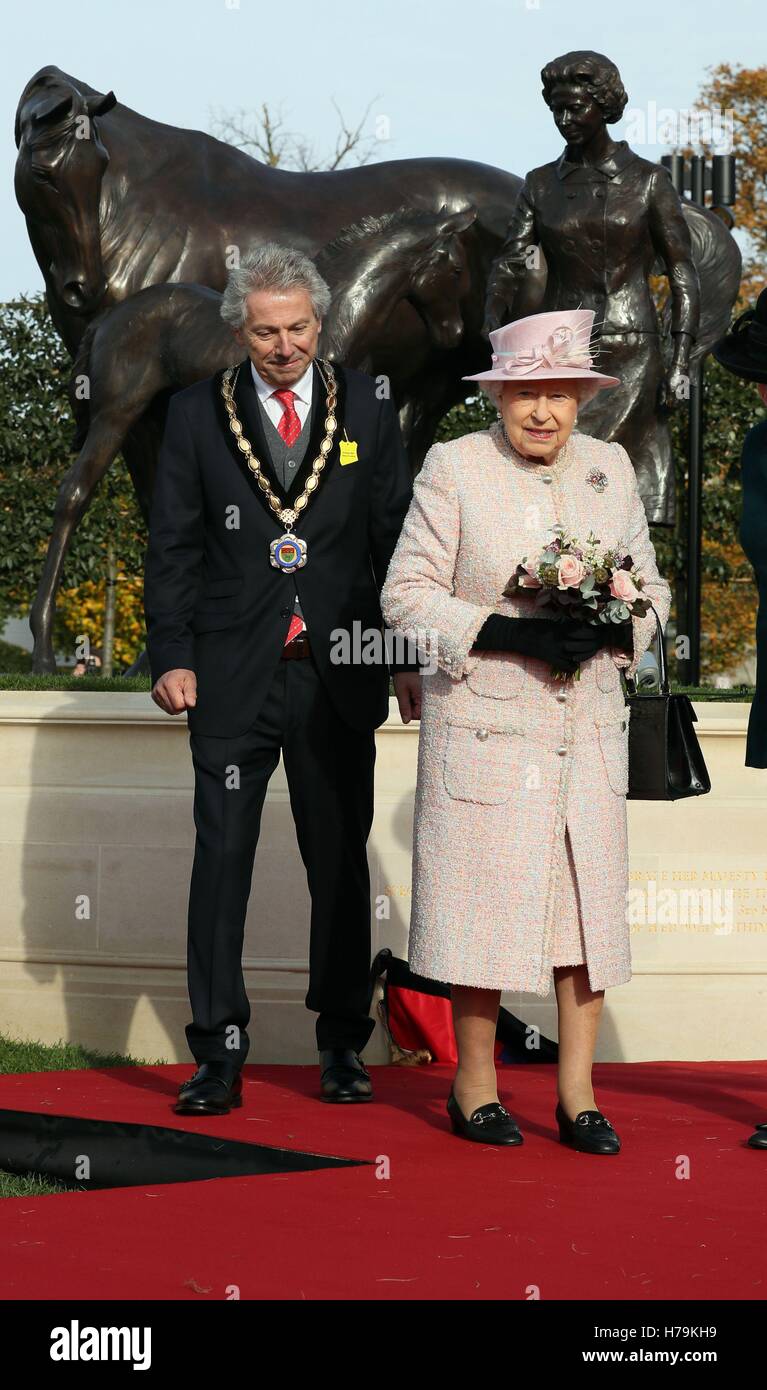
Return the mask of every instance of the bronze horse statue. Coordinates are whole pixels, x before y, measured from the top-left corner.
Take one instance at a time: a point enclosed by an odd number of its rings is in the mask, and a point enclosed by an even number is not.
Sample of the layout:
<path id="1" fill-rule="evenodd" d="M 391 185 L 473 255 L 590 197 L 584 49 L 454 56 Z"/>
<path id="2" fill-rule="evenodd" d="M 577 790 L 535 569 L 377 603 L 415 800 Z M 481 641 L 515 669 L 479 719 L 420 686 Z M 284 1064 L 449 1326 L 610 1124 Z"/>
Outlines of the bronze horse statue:
<path id="1" fill-rule="evenodd" d="M 170 283 L 150 286 L 98 315 L 87 328 L 79 346 L 69 382 L 70 403 L 76 420 L 79 453 L 59 486 L 52 535 L 30 618 L 34 639 L 33 670 L 56 671 L 52 637 L 56 595 L 69 542 L 98 485 L 120 449 L 130 429 L 153 405 L 164 409 L 171 393 L 217 372 L 242 356 L 229 327 L 220 317 L 221 294 L 202 285 Z M 433 214 L 402 209 L 380 218 L 367 217 L 345 230 L 316 259 L 317 267 L 333 290 L 333 300 L 323 323 L 320 354 L 366 371 L 385 320 L 405 297 L 415 303 L 435 345 L 447 349 L 457 345 L 463 334 L 461 307 L 468 270 L 461 236 L 474 220 L 475 211 Z M 140 479 L 139 505 L 148 522 L 154 474 L 150 469 Z"/>
<path id="2" fill-rule="evenodd" d="M 442 416 L 472 390 L 461 378 L 489 359 L 489 347 L 482 333 L 487 279 L 521 189 L 519 177 L 473 161 L 437 158 L 395 161 L 326 173 L 295 173 L 272 168 L 201 132 L 179 129 L 149 119 L 55 67 L 45 67 L 26 84 L 16 114 L 16 192 L 44 280 L 53 322 L 73 358 L 95 317 L 151 286 L 187 284 L 222 291 L 232 255 L 256 240 L 276 239 L 316 257 L 351 223 L 384 217 L 400 206 L 433 214 L 477 211 L 460 238 L 461 331 L 451 343 L 436 336 L 414 289 L 379 320 L 374 336 L 367 332 L 366 370 L 389 377 L 413 468 L 418 468 Z M 121 447 L 141 506 L 146 513 L 168 394 L 161 391 L 128 430 Z M 546 264 L 526 277 L 530 313 L 544 295 Z M 721 267 L 709 257 L 703 291 L 722 303 Z M 718 234 L 710 219 L 702 244 L 710 252 Z M 360 323 L 369 309 L 371 283 L 359 299 Z M 85 499 L 76 488 L 67 506 L 76 511 Z M 599 433 L 609 438 L 612 425 L 608 417 Z"/>
<path id="3" fill-rule="evenodd" d="M 380 217 L 403 205 L 433 213 L 478 210 L 465 238 L 468 271 L 462 342 L 448 354 L 436 347 L 416 305 L 403 299 L 384 325 L 376 353 L 376 370 L 388 374 L 388 364 L 397 364 L 397 405 L 404 408 L 414 396 L 424 406 L 408 440 L 414 465 L 423 457 L 439 417 L 466 393 L 460 378 L 487 351 L 481 332 L 484 285 L 521 183 L 515 175 L 476 162 L 445 158 L 402 160 L 330 172 L 296 173 L 268 166 L 203 132 L 181 129 L 151 120 L 57 68 L 45 66 L 24 87 L 16 115 L 16 194 L 44 280 L 53 322 L 73 357 L 89 321 L 100 311 L 153 284 L 184 281 L 223 291 L 233 250 L 244 251 L 253 241 L 276 240 L 316 257 L 347 226 L 365 216 Z"/>
<path id="4" fill-rule="evenodd" d="M 381 217 L 403 204 L 432 212 L 477 209 L 476 220 L 463 237 L 468 271 L 462 309 L 464 329 L 460 342 L 450 351 L 436 346 L 415 302 L 402 300 L 383 326 L 371 360 L 375 371 L 391 377 L 414 472 L 421 461 L 442 415 L 468 393 L 461 377 L 488 360 L 489 350 L 482 328 L 488 272 L 502 244 L 523 182 L 516 175 L 473 161 L 443 158 L 400 160 L 334 172 L 296 173 L 266 166 L 240 150 L 205 134 L 153 121 L 52 65 L 40 69 L 24 87 L 16 112 L 16 194 L 44 280 L 52 319 L 72 357 L 94 315 L 153 284 L 187 282 L 223 290 L 231 252 L 256 240 L 278 239 L 315 256 L 347 226 L 365 216 Z M 688 223 L 701 212 L 708 225 L 701 232 L 705 265 L 698 262 L 704 301 L 715 305 L 719 335 L 726 329 L 737 271 L 737 246 L 713 216 L 683 203 Z M 162 430 L 163 414 L 150 411 L 130 432 L 122 449 L 137 492 Z M 527 312 L 534 312 L 545 291 L 546 265 L 526 274 Z"/>
<path id="5" fill-rule="evenodd" d="M 389 377 L 414 472 L 431 444 L 438 420 L 467 393 L 461 378 L 487 351 L 480 334 L 485 281 L 521 183 L 515 175 L 475 162 L 443 158 L 391 161 L 368 167 L 306 175 L 273 168 L 202 132 L 182 129 L 151 120 L 53 65 L 38 71 L 25 86 L 16 111 L 16 194 L 44 280 L 52 321 L 73 358 L 95 317 L 151 286 L 185 283 L 223 291 L 232 257 L 255 241 L 278 240 L 315 257 L 361 217 L 382 218 L 403 206 L 434 215 L 464 213 L 475 208 L 463 235 L 460 272 L 462 329 L 452 344 L 435 334 L 416 295 L 401 297 L 388 315 L 379 316 L 377 341 L 369 343 L 369 370 Z M 160 393 L 129 429 L 121 447 L 141 508 L 146 515 L 168 399 Z M 50 622 L 50 595 L 40 592 L 32 618 L 44 628 Z M 87 504 L 88 489 L 77 485 L 66 506 L 72 512 Z M 54 535 L 54 550 L 66 538 Z"/>

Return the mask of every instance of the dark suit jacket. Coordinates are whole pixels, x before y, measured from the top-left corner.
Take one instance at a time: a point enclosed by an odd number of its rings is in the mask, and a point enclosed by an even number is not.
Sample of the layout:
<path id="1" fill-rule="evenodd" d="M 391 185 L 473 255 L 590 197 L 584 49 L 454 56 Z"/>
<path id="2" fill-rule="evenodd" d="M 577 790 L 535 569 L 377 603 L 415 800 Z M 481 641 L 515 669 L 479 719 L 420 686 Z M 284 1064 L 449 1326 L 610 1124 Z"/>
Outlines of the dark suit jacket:
<path id="1" fill-rule="evenodd" d="M 292 530 L 308 543 L 307 565 L 290 576 L 270 566 L 269 543 L 287 530 L 269 508 L 231 432 L 220 392 L 221 373 L 174 394 L 169 406 L 151 512 L 144 599 L 152 681 L 174 667 L 194 670 L 198 684 L 197 705 L 187 713 L 191 732 L 230 738 L 245 732 L 257 718 L 282 650 L 293 608 L 296 584 L 317 668 L 339 715 L 357 731 L 379 726 L 388 714 L 388 667 L 384 653 L 375 663 L 333 664 L 333 629 L 382 628 L 379 594 L 412 494 L 412 480 L 393 403 L 378 398 L 372 377 L 334 364 L 338 385 L 338 428 L 319 485 Z M 282 496 L 263 434 L 249 362 L 246 358 L 235 388 L 236 407 L 245 432 L 274 490 Z M 287 506 L 301 493 L 325 431 L 325 388 L 315 364 L 311 434 L 305 457 L 287 496 Z M 345 427 L 349 440 L 358 442 L 358 461 L 341 466 L 339 444 Z"/>

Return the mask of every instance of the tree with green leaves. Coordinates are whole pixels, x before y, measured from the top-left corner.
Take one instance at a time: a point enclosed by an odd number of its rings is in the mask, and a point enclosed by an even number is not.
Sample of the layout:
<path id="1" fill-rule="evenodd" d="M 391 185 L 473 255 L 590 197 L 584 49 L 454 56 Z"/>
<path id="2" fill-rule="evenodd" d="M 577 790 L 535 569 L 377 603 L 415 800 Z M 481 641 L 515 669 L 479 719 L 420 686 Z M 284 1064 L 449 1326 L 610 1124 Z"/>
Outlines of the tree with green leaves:
<path id="1" fill-rule="evenodd" d="M 71 363 L 51 321 L 43 295 L 38 295 L 0 306 L 0 605 L 0 621 L 27 615 L 36 591 L 51 533 L 57 489 L 73 458 L 74 422 L 66 393 Z M 57 650 L 75 655 L 77 641 L 86 636 L 92 648 L 102 646 L 106 587 L 110 550 L 117 558 L 117 586 L 115 654 L 118 667 L 131 664 L 144 646 L 142 579 L 146 531 L 123 459 L 117 457 L 72 538 L 57 602 L 55 641 Z"/>

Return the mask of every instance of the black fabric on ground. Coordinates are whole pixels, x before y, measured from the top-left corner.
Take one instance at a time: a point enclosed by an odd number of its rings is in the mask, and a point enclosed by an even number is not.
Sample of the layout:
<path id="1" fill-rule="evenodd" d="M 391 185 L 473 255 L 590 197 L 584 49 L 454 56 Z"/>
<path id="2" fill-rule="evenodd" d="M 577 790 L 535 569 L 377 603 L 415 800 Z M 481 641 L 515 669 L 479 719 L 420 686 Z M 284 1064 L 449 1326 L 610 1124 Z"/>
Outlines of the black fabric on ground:
<path id="1" fill-rule="evenodd" d="M 148 1185 L 260 1174 L 299 1172 L 364 1164 L 370 1160 L 349 1159 L 259 1145 L 178 1129 L 13 1110 L 0 1110 L 0 1169 L 19 1175 L 34 1173 L 88 1190 L 144 1184 Z M 89 1179 L 76 1177 L 84 1155 L 90 1162 Z"/>

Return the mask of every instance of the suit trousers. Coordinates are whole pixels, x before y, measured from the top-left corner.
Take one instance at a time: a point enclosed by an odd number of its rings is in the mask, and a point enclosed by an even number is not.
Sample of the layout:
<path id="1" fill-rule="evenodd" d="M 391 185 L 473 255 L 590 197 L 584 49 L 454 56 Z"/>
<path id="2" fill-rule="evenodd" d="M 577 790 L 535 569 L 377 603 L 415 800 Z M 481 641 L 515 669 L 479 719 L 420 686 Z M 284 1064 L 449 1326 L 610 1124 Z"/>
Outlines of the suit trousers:
<path id="1" fill-rule="evenodd" d="M 311 901 L 308 1008 L 317 1012 L 316 1031 L 318 1049 L 337 1047 L 362 1051 L 375 1026 L 369 1015 L 371 999 L 370 883 L 366 846 L 372 822 L 375 749 L 374 728 L 359 733 L 343 722 L 330 701 L 312 657 L 278 662 L 264 705 L 252 727 L 235 738 L 189 735 L 195 775 L 194 815 L 196 838 L 188 911 L 188 982 L 192 1021 L 186 1028 L 187 1042 L 197 1062 L 227 1060 L 241 1066 L 248 1054 L 250 1009 L 242 969 L 244 927 L 263 806 L 269 781 L 282 752 L 299 849 L 306 870 Z M 301 923 L 292 924 L 298 939 Z"/>

